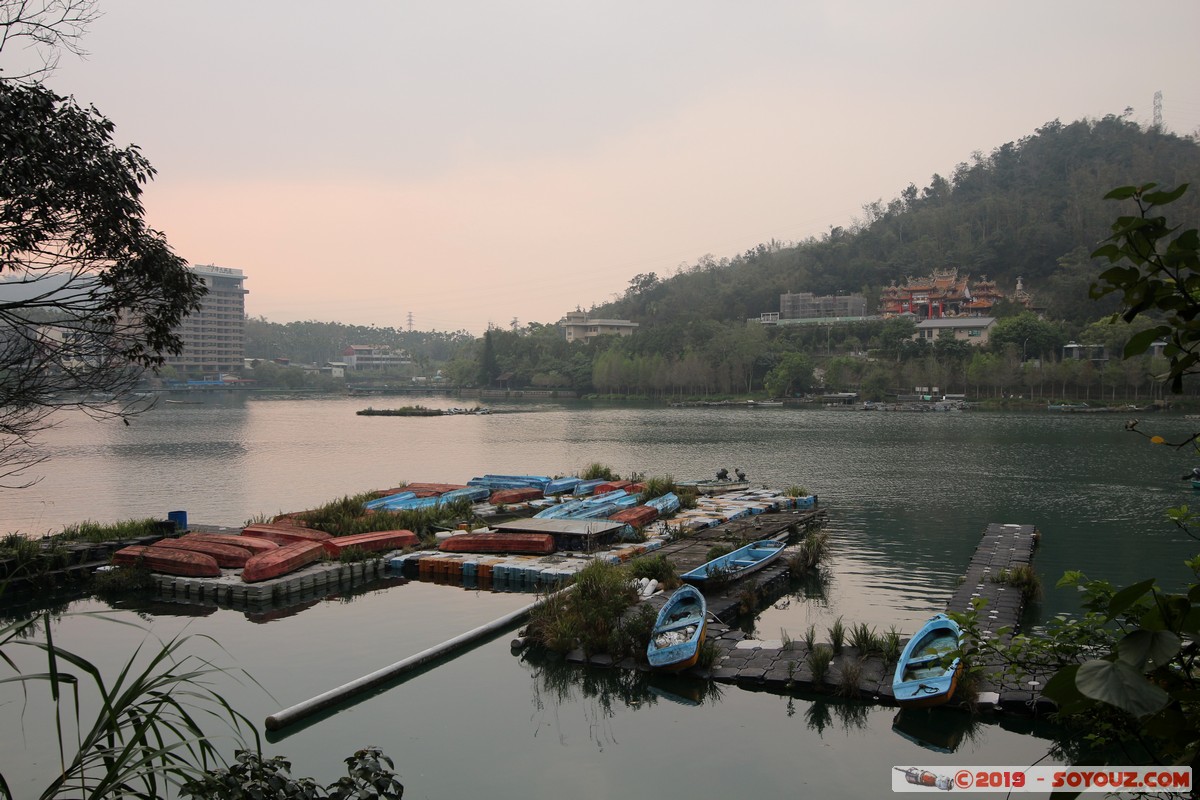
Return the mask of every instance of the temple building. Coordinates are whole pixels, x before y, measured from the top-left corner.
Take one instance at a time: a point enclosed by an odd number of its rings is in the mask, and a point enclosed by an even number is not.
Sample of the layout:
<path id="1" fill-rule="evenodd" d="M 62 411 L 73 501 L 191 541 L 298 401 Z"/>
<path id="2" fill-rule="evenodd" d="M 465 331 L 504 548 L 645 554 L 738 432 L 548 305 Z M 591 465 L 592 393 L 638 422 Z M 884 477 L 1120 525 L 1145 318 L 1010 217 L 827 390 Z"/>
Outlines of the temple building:
<path id="1" fill-rule="evenodd" d="M 908 278 L 904 285 L 898 286 L 894 283 L 881 291 L 879 312 L 883 317 L 912 313 L 919 319 L 938 319 L 946 317 L 990 317 L 992 309 L 997 302 L 1008 297 L 997 287 L 996 282 L 983 277 L 973 282 L 967 274 L 960 276 L 957 268 L 947 268 L 920 279 Z M 1032 308 L 1032 297 L 1025 290 L 1019 277 L 1012 299 Z"/>

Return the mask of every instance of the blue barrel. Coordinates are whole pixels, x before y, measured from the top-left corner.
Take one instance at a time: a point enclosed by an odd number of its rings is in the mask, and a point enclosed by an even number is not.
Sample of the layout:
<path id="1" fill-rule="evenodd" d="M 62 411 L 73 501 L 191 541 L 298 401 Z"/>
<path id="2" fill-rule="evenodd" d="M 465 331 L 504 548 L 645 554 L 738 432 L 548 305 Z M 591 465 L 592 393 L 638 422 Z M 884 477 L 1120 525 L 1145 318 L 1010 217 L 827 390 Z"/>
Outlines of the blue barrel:
<path id="1" fill-rule="evenodd" d="M 182 531 L 187 530 L 187 512 L 182 510 L 168 512 L 167 519 L 174 523 L 176 531 Z"/>

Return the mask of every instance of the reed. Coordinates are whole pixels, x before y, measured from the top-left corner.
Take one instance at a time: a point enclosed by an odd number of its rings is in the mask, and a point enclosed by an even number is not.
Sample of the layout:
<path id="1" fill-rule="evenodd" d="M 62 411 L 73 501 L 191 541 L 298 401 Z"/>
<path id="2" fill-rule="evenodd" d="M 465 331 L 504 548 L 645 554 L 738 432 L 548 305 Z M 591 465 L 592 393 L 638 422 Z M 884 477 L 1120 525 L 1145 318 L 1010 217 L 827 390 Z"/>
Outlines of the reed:
<path id="1" fill-rule="evenodd" d="M 882 636 L 881 649 L 881 655 L 886 663 L 893 663 L 898 660 L 902 650 L 901 643 L 901 635 L 894 625 Z"/>
<path id="2" fill-rule="evenodd" d="M 850 644 L 857 649 L 860 659 L 880 649 L 879 642 L 873 627 L 869 627 L 866 623 L 857 623 L 851 627 L 849 636 Z"/>
<path id="3" fill-rule="evenodd" d="M 841 665 L 838 686 L 838 693 L 846 697 L 855 697 L 859 695 L 863 669 L 860 661 L 852 659 L 844 659 Z"/>
<path id="4" fill-rule="evenodd" d="M 644 489 L 639 498 L 640 502 L 644 503 L 649 500 L 667 495 L 678 491 L 674 479 L 671 475 L 659 476 L 651 477 L 642 482 Z"/>
<path id="5" fill-rule="evenodd" d="M 815 624 L 810 624 L 803 635 L 803 640 L 807 651 L 812 651 L 816 643 L 816 629 Z"/>
<path id="6" fill-rule="evenodd" d="M 829 638 L 833 653 L 840 653 L 843 649 L 845 638 L 845 629 L 842 616 L 839 615 L 828 629 Z"/>
<path id="7" fill-rule="evenodd" d="M 818 687 L 824 684 L 834 655 L 833 650 L 824 645 L 818 645 L 809 651 L 807 655 L 808 664 L 812 675 L 813 684 Z"/>

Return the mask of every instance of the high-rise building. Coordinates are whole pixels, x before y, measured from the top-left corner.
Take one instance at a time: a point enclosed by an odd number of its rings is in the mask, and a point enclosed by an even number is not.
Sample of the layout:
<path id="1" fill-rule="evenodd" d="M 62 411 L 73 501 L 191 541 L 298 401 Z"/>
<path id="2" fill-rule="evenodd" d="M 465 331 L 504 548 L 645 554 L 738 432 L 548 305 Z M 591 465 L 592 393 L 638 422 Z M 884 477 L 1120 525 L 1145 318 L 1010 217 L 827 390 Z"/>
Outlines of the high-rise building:
<path id="1" fill-rule="evenodd" d="M 166 364 L 174 368 L 180 378 L 218 380 L 224 375 L 240 373 L 244 364 L 245 342 L 245 296 L 248 292 L 242 287 L 245 277 L 242 270 L 208 265 L 197 265 L 189 268 L 203 280 L 209 292 L 202 299 L 202 307 L 185 318 L 178 331 L 183 343 L 183 351 L 179 356 L 166 356 Z"/>

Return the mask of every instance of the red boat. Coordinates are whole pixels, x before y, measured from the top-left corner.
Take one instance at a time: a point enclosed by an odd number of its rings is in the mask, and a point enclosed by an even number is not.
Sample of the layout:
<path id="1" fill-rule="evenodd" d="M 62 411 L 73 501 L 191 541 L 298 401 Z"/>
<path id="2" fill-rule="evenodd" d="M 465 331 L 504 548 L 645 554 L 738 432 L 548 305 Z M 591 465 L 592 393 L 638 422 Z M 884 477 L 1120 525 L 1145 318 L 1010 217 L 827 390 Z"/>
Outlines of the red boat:
<path id="1" fill-rule="evenodd" d="M 657 509 L 651 506 L 641 505 L 619 511 L 609 516 L 608 519 L 625 523 L 635 527 L 643 527 L 651 523 L 658 517 L 659 513 Z"/>
<path id="2" fill-rule="evenodd" d="M 321 542 L 317 541 L 299 541 L 282 546 L 275 550 L 255 555 L 248 560 L 242 574 L 242 582 L 251 583 L 281 576 L 320 560 L 325 552 Z"/>
<path id="3" fill-rule="evenodd" d="M 542 490 L 532 487 L 526 488 L 505 489 L 494 491 L 490 498 L 490 502 L 496 505 L 522 502 L 542 498 L 543 494 Z"/>
<path id="4" fill-rule="evenodd" d="M 532 554 L 549 554 L 555 551 L 554 537 L 549 534 L 523 533 L 481 532 L 455 535 L 443 540 L 438 548 L 445 552 L 527 553 Z"/>
<path id="5" fill-rule="evenodd" d="M 409 491 L 414 492 L 418 498 L 433 496 L 439 496 L 453 490 L 468 488 L 464 485 L 456 484 L 428 483 L 412 483 L 388 493 Z"/>
<path id="6" fill-rule="evenodd" d="M 320 542 L 333 538 L 330 534 L 317 530 L 287 525 L 267 524 L 257 523 L 246 526 L 240 535 L 264 539 L 283 545 L 301 541 L 310 542 Z"/>
<path id="7" fill-rule="evenodd" d="M 625 480 L 616 480 L 598 485 L 594 491 L 595 496 L 615 491 L 619 489 L 623 490 L 633 485 L 631 481 Z"/>
<path id="8" fill-rule="evenodd" d="M 177 539 L 162 539 L 150 546 L 156 549 L 170 549 L 202 553 L 213 557 L 219 566 L 225 568 L 243 568 L 252 554 L 250 550 L 228 544 L 192 539 L 181 538 Z"/>
<path id="9" fill-rule="evenodd" d="M 140 546 L 135 545 L 122 548 L 113 554 L 112 563 L 116 565 L 148 568 L 152 571 L 172 575 L 190 577 L 219 577 L 222 571 L 213 557 L 199 552 Z"/>
<path id="10" fill-rule="evenodd" d="M 353 547 L 357 547 L 365 551 L 371 552 L 411 547 L 419 543 L 419 537 L 411 531 L 405 530 L 371 532 L 332 538 L 321 542 L 326 554 L 335 558 L 339 556 L 343 550 Z"/>
<path id="11" fill-rule="evenodd" d="M 199 533 L 189 533 L 179 539 L 181 541 L 186 540 L 205 541 L 230 545 L 250 551 L 250 555 L 277 549 L 280 545 L 275 542 L 252 536 L 241 536 L 233 534 Z"/>

